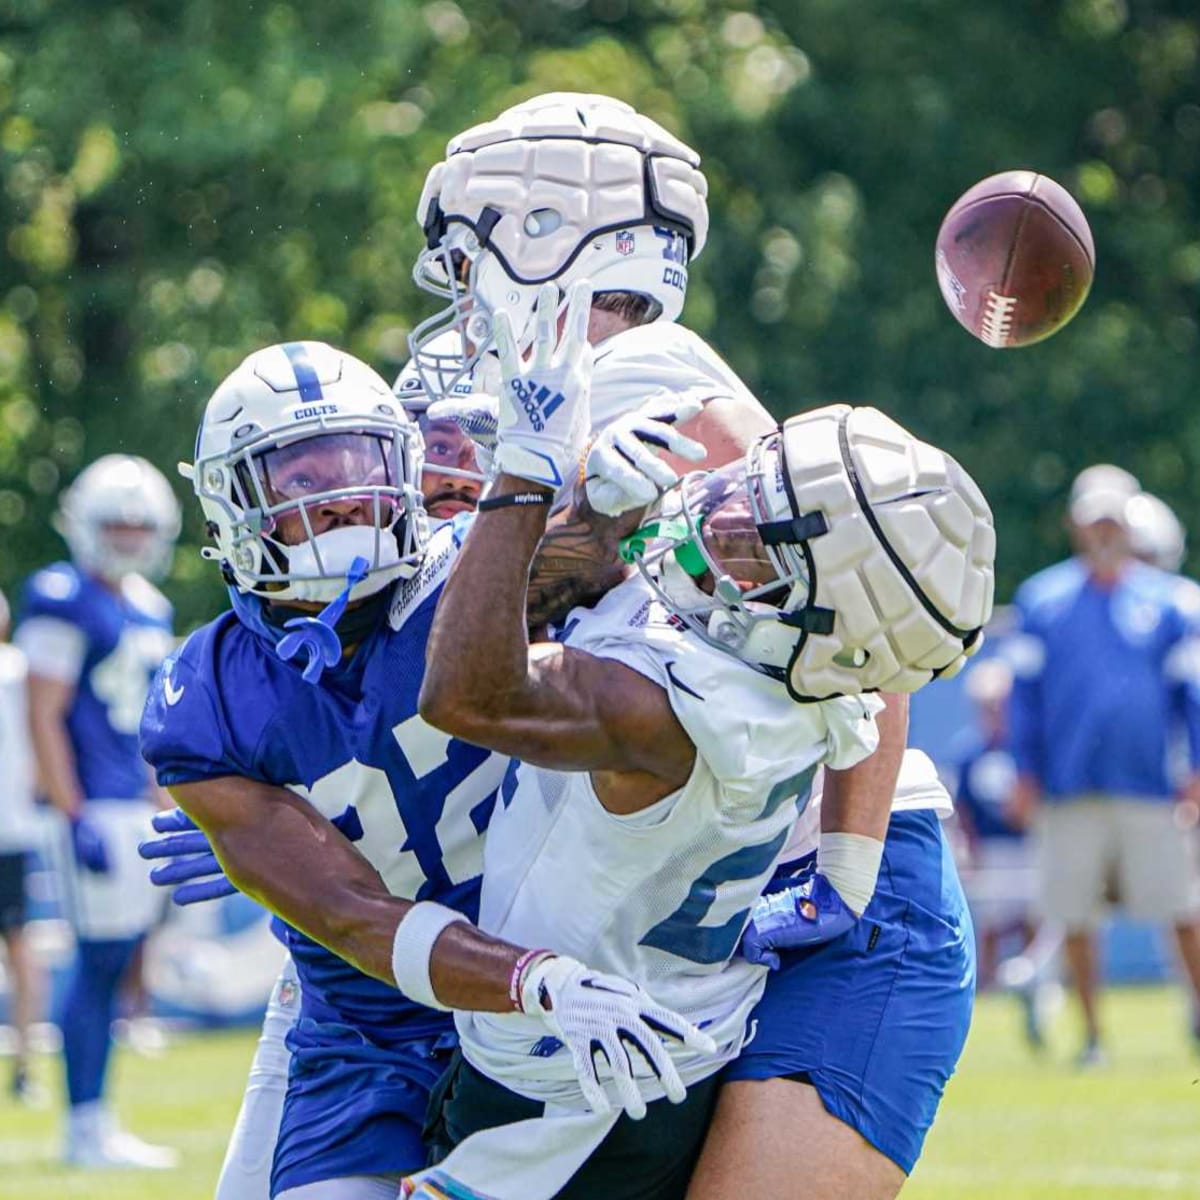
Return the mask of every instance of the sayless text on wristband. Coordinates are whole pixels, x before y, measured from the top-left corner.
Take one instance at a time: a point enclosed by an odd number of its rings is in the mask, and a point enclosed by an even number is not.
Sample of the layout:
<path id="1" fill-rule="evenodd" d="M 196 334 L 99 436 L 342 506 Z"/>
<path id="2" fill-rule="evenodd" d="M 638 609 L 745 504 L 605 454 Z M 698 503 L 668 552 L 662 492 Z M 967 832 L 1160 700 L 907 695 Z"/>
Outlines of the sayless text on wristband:
<path id="1" fill-rule="evenodd" d="M 550 505 L 553 498 L 549 492 L 515 492 L 498 496 L 486 498 L 478 503 L 477 511 L 482 512 L 509 507 L 523 507 L 546 506 Z"/>

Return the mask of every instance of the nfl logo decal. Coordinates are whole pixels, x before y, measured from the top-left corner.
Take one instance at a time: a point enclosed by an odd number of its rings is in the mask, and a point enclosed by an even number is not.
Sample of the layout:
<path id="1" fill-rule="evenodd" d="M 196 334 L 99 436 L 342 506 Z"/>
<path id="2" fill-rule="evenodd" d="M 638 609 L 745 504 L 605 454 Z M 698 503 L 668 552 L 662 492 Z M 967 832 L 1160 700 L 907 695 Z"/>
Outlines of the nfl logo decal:
<path id="1" fill-rule="evenodd" d="M 615 241 L 615 247 L 618 253 L 624 256 L 627 256 L 633 253 L 635 244 L 634 235 L 630 230 L 623 230 L 617 233 Z"/>

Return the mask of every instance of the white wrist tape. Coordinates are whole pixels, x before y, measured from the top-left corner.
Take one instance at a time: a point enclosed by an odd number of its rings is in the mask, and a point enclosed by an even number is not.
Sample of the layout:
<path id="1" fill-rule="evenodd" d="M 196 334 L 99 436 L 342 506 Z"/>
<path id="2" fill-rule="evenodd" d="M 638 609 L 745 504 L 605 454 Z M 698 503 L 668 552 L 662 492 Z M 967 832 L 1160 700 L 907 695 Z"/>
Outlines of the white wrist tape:
<path id="1" fill-rule="evenodd" d="M 832 884 L 847 906 L 859 916 L 864 912 L 874 893 L 885 843 L 877 839 L 857 834 L 822 831 L 817 852 L 817 870 Z"/>
<path id="2" fill-rule="evenodd" d="M 395 984 L 404 995 L 415 1002 L 440 1011 L 450 1011 L 449 1007 L 438 1000 L 434 993 L 430 977 L 430 960 L 434 945 L 443 930 L 452 923 L 468 920 L 462 914 L 434 902 L 418 902 L 408 911 L 398 924 L 394 938 L 392 952 L 392 968 Z"/>

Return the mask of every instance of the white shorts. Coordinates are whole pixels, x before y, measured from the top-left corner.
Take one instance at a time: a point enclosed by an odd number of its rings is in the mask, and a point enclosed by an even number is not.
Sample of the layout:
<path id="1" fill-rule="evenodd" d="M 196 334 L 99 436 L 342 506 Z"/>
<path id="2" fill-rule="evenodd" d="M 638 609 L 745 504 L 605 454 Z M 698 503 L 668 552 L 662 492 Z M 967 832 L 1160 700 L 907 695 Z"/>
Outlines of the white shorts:
<path id="1" fill-rule="evenodd" d="M 1031 918 L 1037 892 L 1037 876 L 1032 839 L 988 838 L 979 840 L 973 848 L 970 862 L 961 868 L 960 876 L 975 925 L 979 930 L 1002 929 L 1018 924 Z"/>
<path id="2" fill-rule="evenodd" d="M 100 874 L 80 868 L 72 852 L 69 829 L 63 821 L 58 858 L 62 884 L 64 913 L 73 926 L 77 937 L 86 940 L 112 940 L 133 938 L 147 933 L 157 922 L 164 906 L 164 892 L 149 882 L 150 865 L 137 854 L 138 843 L 153 834 L 151 819 L 155 809 L 150 802 L 137 800 L 86 800 L 83 814 L 100 831 L 108 855 L 109 871 Z"/>
<path id="3" fill-rule="evenodd" d="M 1040 914 L 1072 930 L 1094 928 L 1102 918 L 1106 901 L 1116 899 L 1122 909 L 1139 920 L 1179 923 L 1200 914 L 1200 886 L 1185 832 L 1176 826 L 1172 802 L 1095 794 L 1044 804 L 1038 815 L 1037 831 Z"/>

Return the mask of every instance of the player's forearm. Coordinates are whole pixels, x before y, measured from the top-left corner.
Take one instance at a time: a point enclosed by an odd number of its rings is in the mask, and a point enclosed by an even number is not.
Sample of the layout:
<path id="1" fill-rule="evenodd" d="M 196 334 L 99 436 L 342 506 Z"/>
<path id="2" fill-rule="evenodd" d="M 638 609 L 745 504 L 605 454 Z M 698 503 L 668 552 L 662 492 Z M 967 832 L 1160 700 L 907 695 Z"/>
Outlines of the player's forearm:
<path id="1" fill-rule="evenodd" d="M 530 629 L 536 629 L 552 621 L 562 620 L 573 607 L 592 604 L 624 578 L 627 568 L 619 553 L 620 540 L 638 528 L 643 509 L 614 518 L 595 513 L 588 502 L 585 489 L 578 485 L 570 508 L 552 517 L 538 547 L 531 569 L 527 600 L 527 623 Z"/>
<path id="2" fill-rule="evenodd" d="M 83 789 L 78 777 L 74 752 L 65 726 L 59 717 L 51 713 L 38 713 L 35 709 L 31 714 L 31 736 L 37 767 L 39 786 L 52 806 L 69 817 L 77 817 L 83 802 Z"/>
<path id="3" fill-rule="evenodd" d="M 874 753 L 853 767 L 843 770 L 826 770 L 821 800 L 821 833 L 837 832 L 855 834 L 883 841 L 886 836 L 897 779 L 907 742 L 909 699 L 907 695 L 887 694 L 882 697 L 887 707 L 878 715 L 879 743 Z"/>
<path id="4" fill-rule="evenodd" d="M 376 870 L 339 831 L 307 803 L 286 790 L 234 776 L 171 788 L 172 795 L 205 832 L 229 879 L 243 892 L 362 972 L 395 986 L 393 953 L 397 927 L 415 905 L 390 893 Z M 466 921 L 450 924 L 438 937 L 431 956 L 430 977 L 438 1000 L 449 1007 L 482 1011 L 510 1011 L 509 980 L 522 950 L 487 936 Z"/>
<path id="5" fill-rule="evenodd" d="M 440 729 L 469 739 L 468 723 L 493 711 L 513 712 L 528 681 L 528 638 L 526 620 L 526 601 L 530 564 L 546 525 L 547 505 L 509 506 L 479 513 L 440 596 L 426 654 L 426 670 L 419 702 L 422 717 Z M 494 497 L 539 491 L 534 484 L 501 474 L 490 495 Z"/>

